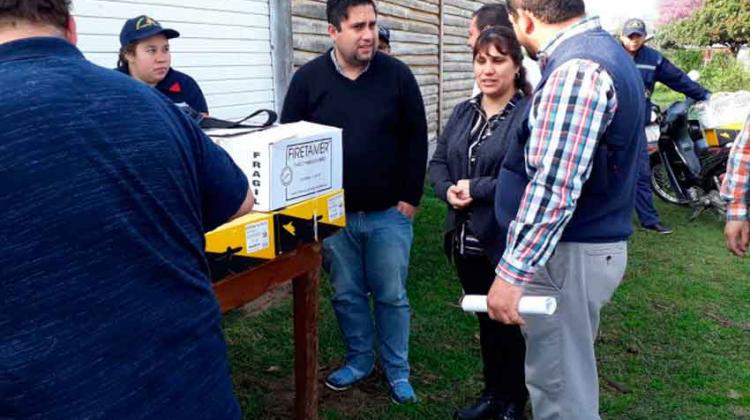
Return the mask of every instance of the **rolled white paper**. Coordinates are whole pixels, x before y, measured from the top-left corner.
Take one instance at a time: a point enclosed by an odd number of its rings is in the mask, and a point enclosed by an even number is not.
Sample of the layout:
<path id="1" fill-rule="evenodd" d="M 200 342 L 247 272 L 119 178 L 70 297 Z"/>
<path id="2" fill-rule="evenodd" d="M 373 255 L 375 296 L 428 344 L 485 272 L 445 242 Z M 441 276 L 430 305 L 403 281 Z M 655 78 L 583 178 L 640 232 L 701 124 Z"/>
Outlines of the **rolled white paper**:
<path id="1" fill-rule="evenodd" d="M 557 304 L 555 297 L 543 296 L 522 296 L 519 302 L 518 309 L 519 313 L 523 315 L 551 315 L 555 313 Z M 466 312 L 483 313 L 487 312 L 487 295 L 465 295 L 461 300 L 461 307 Z"/>

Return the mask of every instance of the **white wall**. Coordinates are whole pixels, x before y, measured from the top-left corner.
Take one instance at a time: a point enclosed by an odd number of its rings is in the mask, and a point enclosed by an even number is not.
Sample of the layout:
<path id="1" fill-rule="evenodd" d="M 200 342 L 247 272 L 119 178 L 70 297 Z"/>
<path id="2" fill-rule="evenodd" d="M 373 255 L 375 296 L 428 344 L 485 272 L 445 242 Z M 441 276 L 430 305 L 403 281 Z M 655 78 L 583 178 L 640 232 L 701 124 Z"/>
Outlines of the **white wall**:
<path id="1" fill-rule="evenodd" d="M 219 1 L 185 0 L 73 0 L 73 9 L 78 25 L 79 47 L 88 59 L 102 66 L 115 68 L 119 46 L 119 33 L 126 19 L 145 14 L 157 20 L 165 27 L 179 31 L 182 36 L 170 41 L 173 67 L 192 76 L 198 83 L 206 96 L 211 116 L 232 120 L 241 118 L 260 108 L 275 108 L 274 87 L 274 73 L 271 49 L 271 38 L 269 0 L 225 0 Z"/>

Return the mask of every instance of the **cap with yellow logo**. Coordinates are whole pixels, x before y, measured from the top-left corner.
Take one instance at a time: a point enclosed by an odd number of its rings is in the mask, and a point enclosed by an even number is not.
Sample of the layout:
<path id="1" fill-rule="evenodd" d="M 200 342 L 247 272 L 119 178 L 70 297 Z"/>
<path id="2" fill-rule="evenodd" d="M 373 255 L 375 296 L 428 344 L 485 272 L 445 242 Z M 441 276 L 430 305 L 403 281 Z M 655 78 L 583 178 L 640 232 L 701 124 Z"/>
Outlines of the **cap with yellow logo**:
<path id="1" fill-rule="evenodd" d="M 175 38 L 181 35 L 175 30 L 162 27 L 158 21 L 145 15 L 142 15 L 126 21 L 120 33 L 120 39 L 121 47 L 125 47 L 133 42 L 148 38 L 160 34 L 165 35 L 167 39 Z"/>
<path id="2" fill-rule="evenodd" d="M 647 36 L 646 25 L 643 20 L 634 18 L 635 19 L 630 19 L 626 22 L 623 28 L 622 34 L 627 37 L 634 35 Z"/>

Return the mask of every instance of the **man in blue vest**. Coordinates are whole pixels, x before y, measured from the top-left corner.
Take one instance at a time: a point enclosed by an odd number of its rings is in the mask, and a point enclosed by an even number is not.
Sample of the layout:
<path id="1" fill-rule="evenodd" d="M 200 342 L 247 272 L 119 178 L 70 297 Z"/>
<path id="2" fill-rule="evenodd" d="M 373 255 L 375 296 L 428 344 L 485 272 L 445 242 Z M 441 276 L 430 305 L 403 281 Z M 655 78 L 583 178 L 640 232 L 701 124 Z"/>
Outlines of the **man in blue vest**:
<path id="1" fill-rule="evenodd" d="M 624 48 L 633 58 L 641 74 L 645 87 L 646 105 L 646 124 L 651 112 L 651 98 L 656 82 L 661 82 L 673 90 L 679 92 L 696 101 L 707 100 L 710 96 L 710 92 L 699 84 L 690 79 L 687 74 L 675 66 L 659 52 L 644 45 L 647 38 L 646 26 L 643 20 L 637 19 L 630 19 L 625 23 L 621 36 L 621 41 Z M 653 196 L 650 182 L 651 172 L 648 154 L 645 143 L 640 154 L 639 173 L 635 207 L 640 222 L 643 228 L 663 234 L 670 234 L 671 230 L 662 224 L 653 203 Z"/>
<path id="2" fill-rule="evenodd" d="M 526 379 L 535 419 L 599 419 L 598 382 L 594 345 L 602 306 L 610 299 L 624 275 L 627 259 L 627 241 L 633 232 L 631 217 L 634 205 L 640 145 L 645 141 L 643 83 L 633 61 L 611 36 L 601 28 L 598 18 L 586 18 L 584 0 L 512 0 L 507 2 L 516 35 L 529 53 L 541 62 L 542 78 L 533 95 L 527 121 L 512 142 L 499 175 L 495 201 L 496 215 L 507 241 L 488 300 L 490 317 L 509 324 L 521 324 L 527 346 Z M 557 300 L 557 312 L 551 316 L 519 315 L 518 304 L 522 295 L 551 296 Z"/>

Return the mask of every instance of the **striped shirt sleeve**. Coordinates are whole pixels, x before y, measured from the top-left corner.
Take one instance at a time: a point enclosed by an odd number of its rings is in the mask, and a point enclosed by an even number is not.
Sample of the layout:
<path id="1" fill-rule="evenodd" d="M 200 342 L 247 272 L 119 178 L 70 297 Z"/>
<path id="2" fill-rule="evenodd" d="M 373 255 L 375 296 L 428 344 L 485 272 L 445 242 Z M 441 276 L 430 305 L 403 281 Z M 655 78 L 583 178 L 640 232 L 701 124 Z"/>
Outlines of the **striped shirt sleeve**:
<path id="1" fill-rule="evenodd" d="M 529 121 L 531 132 L 526 148 L 526 170 L 530 178 L 515 219 L 510 225 L 507 241 L 508 246 L 496 270 L 498 277 L 512 284 L 522 285 L 532 280 L 536 267 L 545 263 L 549 259 L 574 211 L 583 187 L 591 172 L 593 155 L 599 140 L 607 129 L 617 108 L 617 100 L 612 79 L 598 64 L 587 60 L 573 60 L 556 69 L 540 92 L 535 95 Z"/>
<path id="2" fill-rule="evenodd" d="M 734 143 L 732 148 L 727 166 L 727 172 L 721 190 L 721 194 L 724 200 L 728 202 L 727 215 L 727 219 L 731 220 L 744 221 L 748 220 L 748 196 L 750 193 L 750 116 L 749 116 L 742 131 Z"/>

